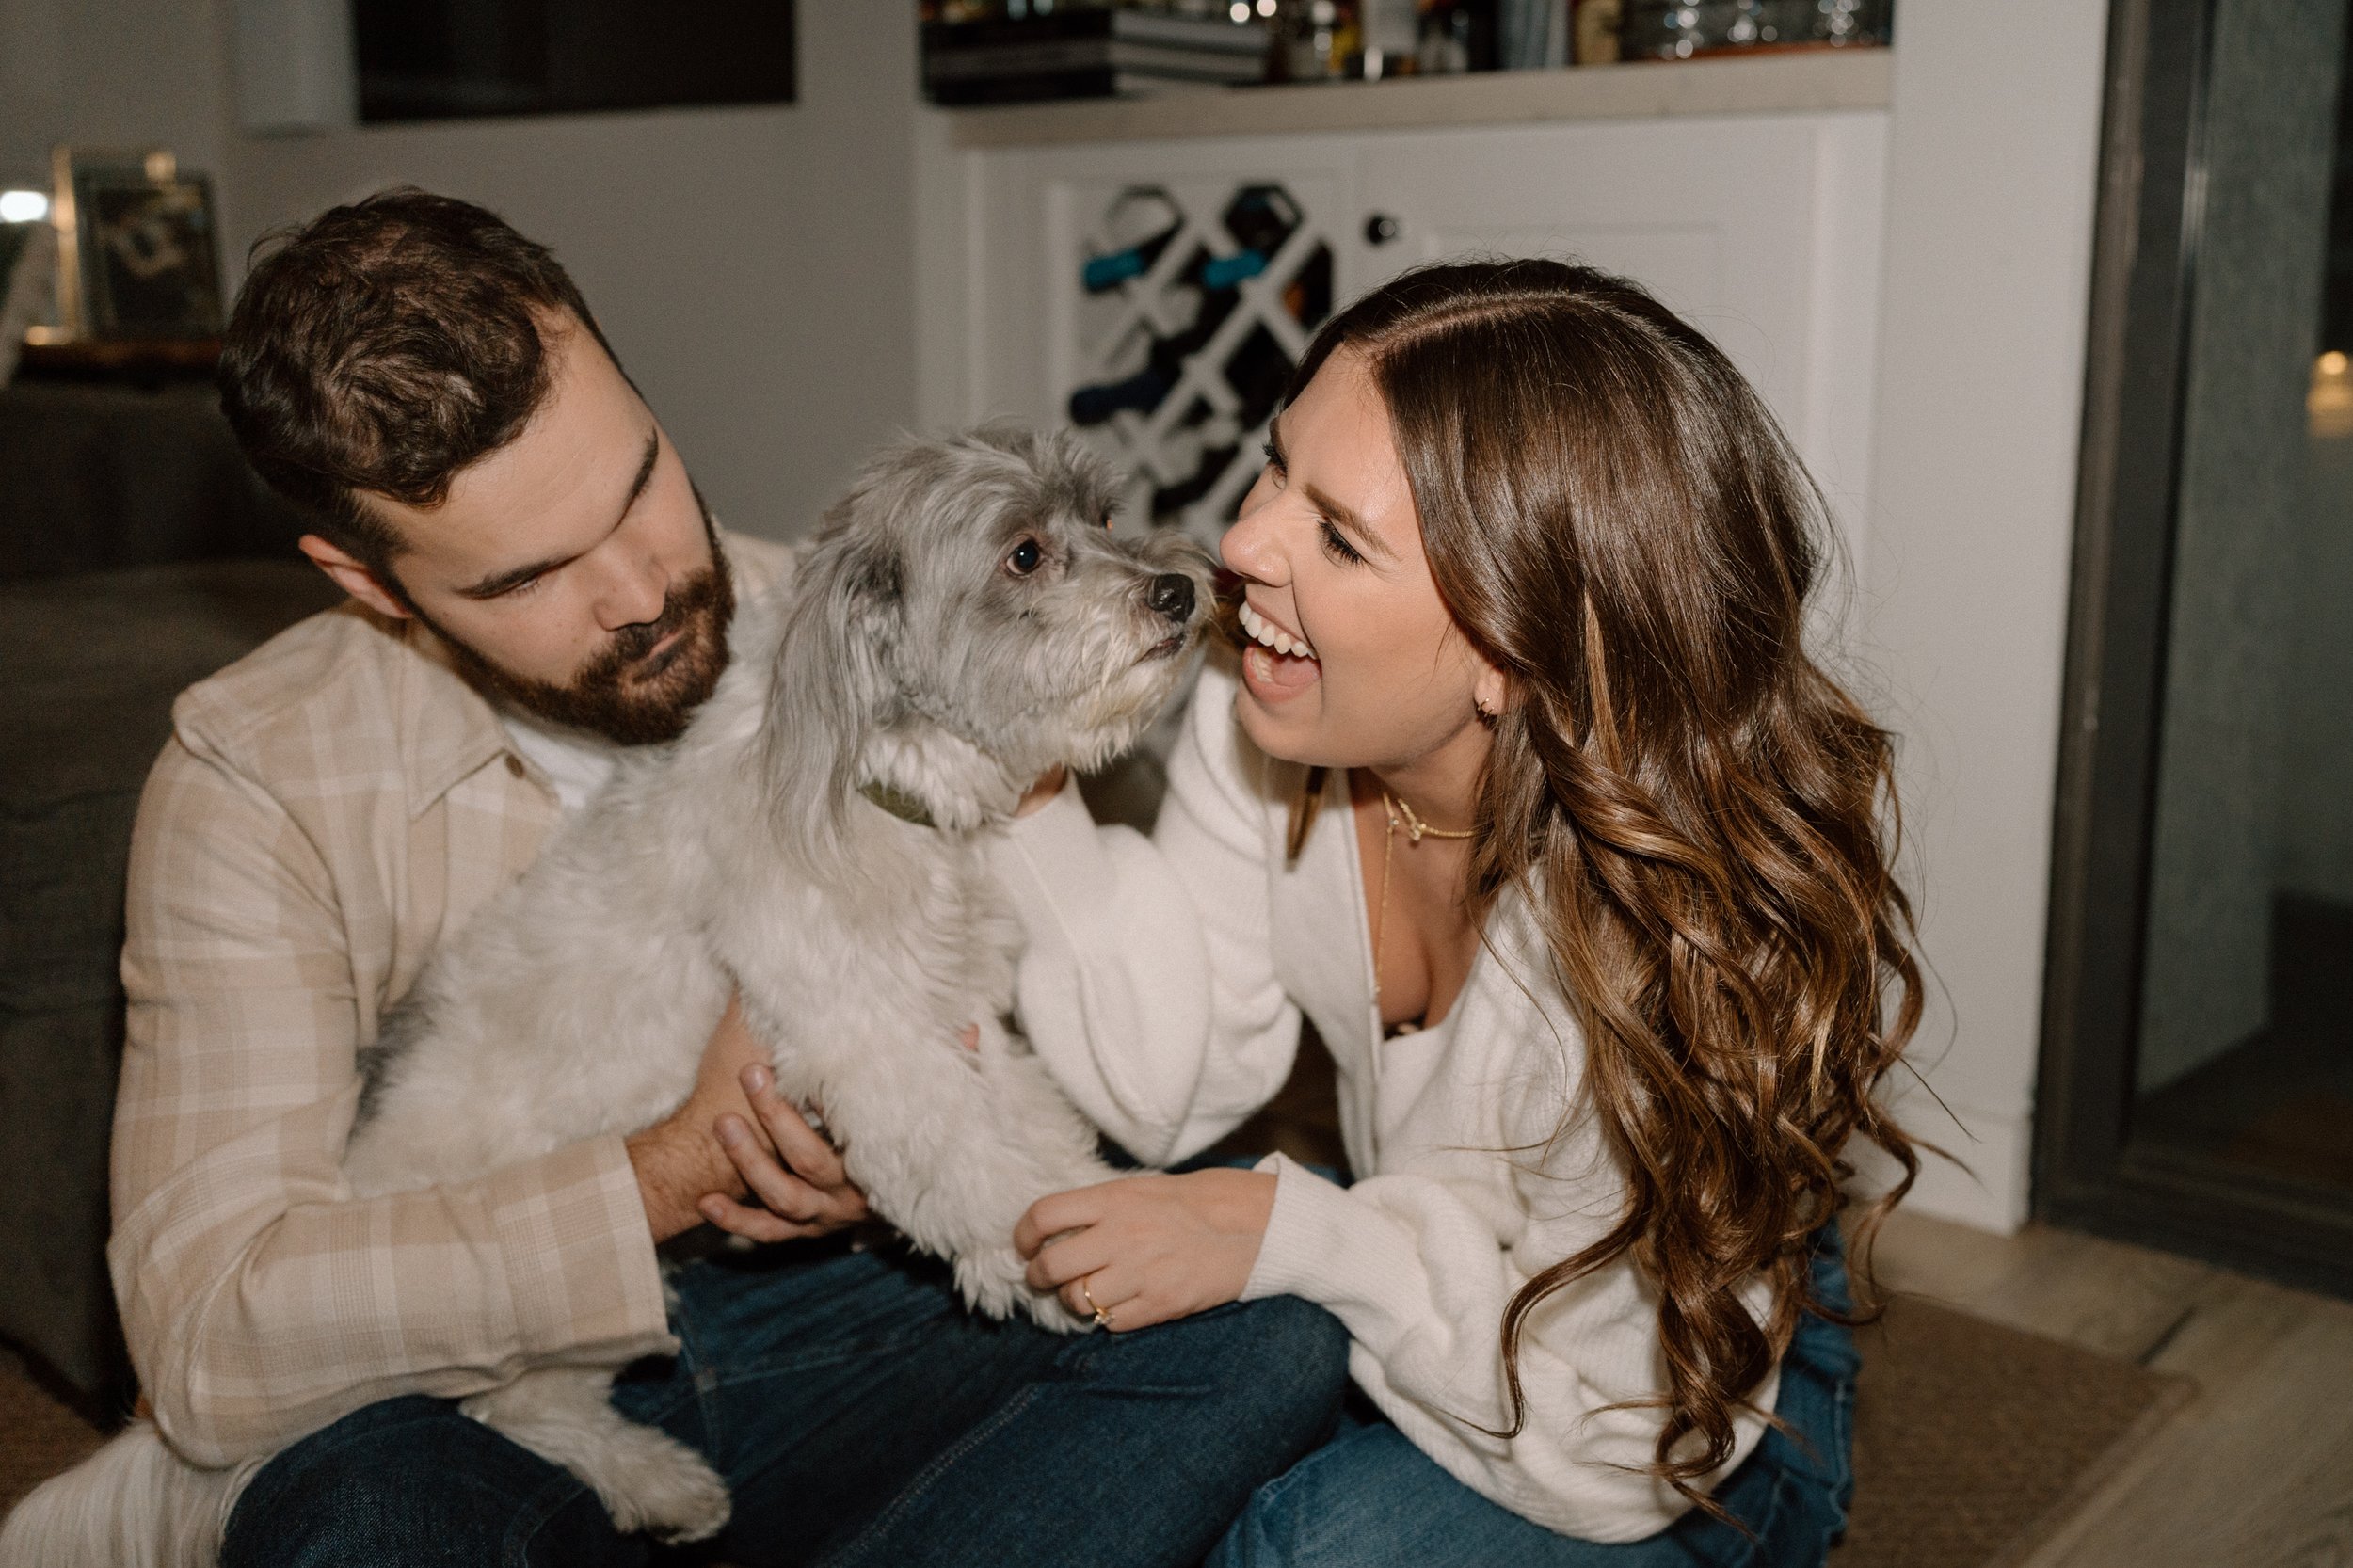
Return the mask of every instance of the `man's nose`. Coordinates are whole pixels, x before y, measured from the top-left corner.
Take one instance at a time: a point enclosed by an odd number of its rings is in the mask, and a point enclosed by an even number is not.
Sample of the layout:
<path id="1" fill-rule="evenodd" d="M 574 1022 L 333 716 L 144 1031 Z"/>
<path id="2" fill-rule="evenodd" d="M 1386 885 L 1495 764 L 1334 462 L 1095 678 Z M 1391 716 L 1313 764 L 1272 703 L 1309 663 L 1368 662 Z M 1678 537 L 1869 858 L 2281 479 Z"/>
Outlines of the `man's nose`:
<path id="1" fill-rule="evenodd" d="M 623 627 L 659 620 L 666 601 L 670 579 L 658 559 L 648 554 L 617 564 L 603 588 L 599 606 L 599 620 L 606 631 L 616 631 Z"/>

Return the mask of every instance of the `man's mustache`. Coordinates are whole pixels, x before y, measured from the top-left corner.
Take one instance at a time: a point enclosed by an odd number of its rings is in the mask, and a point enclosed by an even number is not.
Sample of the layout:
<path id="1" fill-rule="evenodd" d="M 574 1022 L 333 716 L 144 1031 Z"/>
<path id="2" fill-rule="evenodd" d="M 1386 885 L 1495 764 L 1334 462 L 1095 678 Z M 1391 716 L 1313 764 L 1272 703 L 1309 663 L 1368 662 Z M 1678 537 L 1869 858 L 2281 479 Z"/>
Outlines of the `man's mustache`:
<path id="1" fill-rule="evenodd" d="M 615 632 L 607 645 L 583 669 L 573 684 L 582 687 L 615 684 L 629 667 L 642 661 L 665 638 L 714 606 L 719 599 L 718 565 L 669 587 L 662 612 L 655 619 L 623 627 Z"/>

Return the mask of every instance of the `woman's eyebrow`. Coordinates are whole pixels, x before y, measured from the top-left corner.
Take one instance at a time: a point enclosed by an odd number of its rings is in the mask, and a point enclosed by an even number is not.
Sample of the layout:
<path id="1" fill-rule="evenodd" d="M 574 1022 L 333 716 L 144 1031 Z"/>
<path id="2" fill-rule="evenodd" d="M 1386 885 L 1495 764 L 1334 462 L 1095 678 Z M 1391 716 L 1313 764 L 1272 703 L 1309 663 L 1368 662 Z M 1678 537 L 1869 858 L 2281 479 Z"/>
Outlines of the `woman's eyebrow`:
<path id="1" fill-rule="evenodd" d="M 1311 483 L 1302 485 L 1303 493 L 1333 524 L 1344 530 L 1366 554 L 1395 560 L 1395 552 L 1355 512 Z"/>

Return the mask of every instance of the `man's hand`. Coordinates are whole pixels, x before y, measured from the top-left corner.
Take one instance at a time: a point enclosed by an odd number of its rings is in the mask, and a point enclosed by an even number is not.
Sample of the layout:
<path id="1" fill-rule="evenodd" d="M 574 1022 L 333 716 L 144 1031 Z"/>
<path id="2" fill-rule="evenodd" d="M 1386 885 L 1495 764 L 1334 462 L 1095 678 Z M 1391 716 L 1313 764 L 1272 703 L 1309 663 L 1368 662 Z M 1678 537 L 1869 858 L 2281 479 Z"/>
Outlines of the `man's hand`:
<path id="1" fill-rule="evenodd" d="M 1252 1272 L 1274 1202 L 1275 1176 L 1217 1167 L 1178 1175 L 1143 1175 L 1052 1195 L 1034 1203 L 1016 1226 L 1014 1244 L 1031 1262 L 1026 1275 L 1033 1289 L 1055 1289 L 1074 1315 L 1087 1319 L 1099 1309 L 1114 1331 L 1130 1330 L 1199 1312 L 1238 1299 Z"/>
<path id="2" fill-rule="evenodd" d="M 750 1106 L 738 1081 L 745 1068 L 765 1062 L 767 1054 L 744 1024 L 734 998 L 707 1046 L 695 1086 L 687 1101 L 664 1120 L 625 1140 L 637 1178 L 651 1234 L 657 1244 L 703 1222 L 696 1200 L 713 1191 L 741 1197 L 747 1190 L 735 1162 L 717 1137 L 715 1125 L 723 1112 L 749 1113 Z"/>
<path id="3" fill-rule="evenodd" d="M 764 1242 L 822 1235 L 865 1220 L 870 1214 L 864 1193 L 848 1179 L 840 1155 L 790 1101 L 776 1094 L 768 1065 L 757 1064 L 742 1068 L 740 1081 L 754 1120 L 731 1112 L 721 1115 L 715 1128 L 740 1181 L 706 1192 L 697 1207 L 700 1216 L 729 1233 Z M 737 1199 L 746 1189 L 761 1207 L 750 1207 Z"/>
<path id="4" fill-rule="evenodd" d="M 764 1241 L 823 1233 L 865 1217 L 865 1199 L 843 1178 L 839 1157 L 771 1084 L 766 1050 L 744 1025 L 738 1001 L 732 998 L 700 1061 L 696 1086 L 686 1102 L 669 1117 L 626 1140 L 653 1238 L 658 1244 L 708 1219 L 732 1232 Z M 767 1213 L 740 1202 L 748 1194 L 770 1206 Z M 777 1160 L 780 1147 L 792 1170 Z"/>

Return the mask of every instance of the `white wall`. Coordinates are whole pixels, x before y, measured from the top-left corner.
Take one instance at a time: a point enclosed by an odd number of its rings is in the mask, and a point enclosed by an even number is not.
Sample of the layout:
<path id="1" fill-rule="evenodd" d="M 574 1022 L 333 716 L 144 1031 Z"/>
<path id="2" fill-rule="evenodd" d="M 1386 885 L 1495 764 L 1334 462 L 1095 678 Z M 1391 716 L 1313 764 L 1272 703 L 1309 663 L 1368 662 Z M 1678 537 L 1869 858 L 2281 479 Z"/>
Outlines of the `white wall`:
<path id="1" fill-rule="evenodd" d="M 485 203 L 555 249 L 575 276 L 626 365 L 674 438 L 715 512 L 731 525 L 777 537 L 800 534 L 837 491 L 860 455 L 916 416 L 911 196 L 916 63 L 912 8 L 866 0 L 800 0 L 800 101 L 793 105 L 619 114 L 364 129 L 313 136 L 236 139 L 232 162 L 243 227 L 233 237 L 239 251 L 254 234 L 386 184 L 404 181 Z"/>
<path id="2" fill-rule="evenodd" d="M 223 173 L 231 117 L 221 12 L 225 0 L 0 0 L 0 183 L 47 188 L 50 147 L 57 142 L 113 147 L 167 146 L 174 151 L 186 169 L 218 177 Z"/>
<path id="3" fill-rule="evenodd" d="M 1964 1159 L 1975 1178 L 1932 1164 L 1917 1207 L 2002 1230 L 2024 1221 L 2037 1055 L 2106 19 L 2101 0 L 1902 0 L 1897 13 L 1874 479 L 1861 610 L 1887 687 L 1882 699 L 1902 740 L 1901 781 L 1933 1000 L 1914 1053 L 1963 1129 L 1917 1094 L 1904 1105 L 1908 1127 Z"/>

